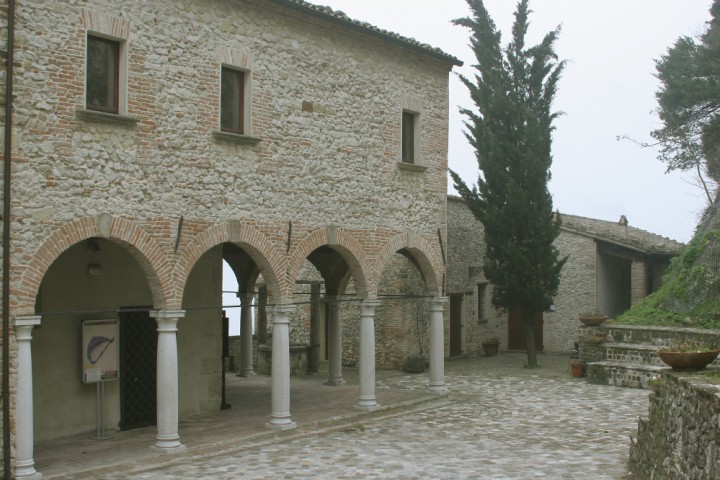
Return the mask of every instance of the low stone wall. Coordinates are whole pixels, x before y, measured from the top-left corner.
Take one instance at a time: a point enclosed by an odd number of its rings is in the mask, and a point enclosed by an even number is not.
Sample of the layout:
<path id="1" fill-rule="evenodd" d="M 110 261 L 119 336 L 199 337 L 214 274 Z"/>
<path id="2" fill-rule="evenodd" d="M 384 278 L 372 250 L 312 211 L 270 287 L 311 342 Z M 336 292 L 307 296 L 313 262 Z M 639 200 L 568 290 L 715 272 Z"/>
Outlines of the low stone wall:
<path id="1" fill-rule="evenodd" d="M 637 439 L 632 444 L 630 450 L 630 468 L 637 479 L 667 480 L 711 480 L 720 478 L 720 382 L 711 379 L 702 373 L 681 373 L 669 371 L 663 372 L 660 392 L 650 394 L 649 418 L 639 418 Z M 717 367 L 711 371 L 720 371 Z"/>

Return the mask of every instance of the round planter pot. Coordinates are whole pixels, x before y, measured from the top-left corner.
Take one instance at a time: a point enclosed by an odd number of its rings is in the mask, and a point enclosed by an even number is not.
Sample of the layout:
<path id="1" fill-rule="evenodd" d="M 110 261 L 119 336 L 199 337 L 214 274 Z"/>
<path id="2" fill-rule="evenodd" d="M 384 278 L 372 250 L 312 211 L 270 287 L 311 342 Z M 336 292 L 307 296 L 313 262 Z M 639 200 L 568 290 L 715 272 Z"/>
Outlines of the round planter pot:
<path id="1" fill-rule="evenodd" d="M 571 373 L 574 378 L 579 378 L 583 377 L 584 373 L 583 368 L 582 366 L 571 366 L 570 369 Z"/>
<path id="2" fill-rule="evenodd" d="M 597 326 L 603 324 L 607 320 L 606 316 L 582 316 L 578 319 L 586 326 Z"/>
<path id="3" fill-rule="evenodd" d="M 695 371 L 704 369 L 709 364 L 714 361 L 716 357 L 720 354 L 720 350 L 714 350 L 716 351 L 702 352 L 668 352 L 658 351 L 658 355 L 660 359 L 674 370 L 679 371 Z"/>
<path id="4" fill-rule="evenodd" d="M 499 343 L 482 343 L 484 351 L 485 351 L 485 356 L 492 356 L 497 355 L 497 354 L 499 350 Z"/>

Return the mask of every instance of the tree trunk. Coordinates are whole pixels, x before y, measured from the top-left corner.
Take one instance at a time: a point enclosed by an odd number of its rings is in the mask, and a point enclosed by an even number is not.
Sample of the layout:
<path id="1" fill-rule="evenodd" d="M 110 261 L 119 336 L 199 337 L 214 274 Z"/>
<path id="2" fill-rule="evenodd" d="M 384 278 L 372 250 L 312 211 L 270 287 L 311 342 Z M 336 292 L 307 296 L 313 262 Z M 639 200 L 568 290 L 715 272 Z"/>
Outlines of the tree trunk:
<path id="1" fill-rule="evenodd" d="M 524 334 L 527 354 L 527 363 L 526 367 L 531 368 L 538 368 L 536 349 L 534 334 L 535 326 L 535 312 L 523 310 L 522 313 Z"/>

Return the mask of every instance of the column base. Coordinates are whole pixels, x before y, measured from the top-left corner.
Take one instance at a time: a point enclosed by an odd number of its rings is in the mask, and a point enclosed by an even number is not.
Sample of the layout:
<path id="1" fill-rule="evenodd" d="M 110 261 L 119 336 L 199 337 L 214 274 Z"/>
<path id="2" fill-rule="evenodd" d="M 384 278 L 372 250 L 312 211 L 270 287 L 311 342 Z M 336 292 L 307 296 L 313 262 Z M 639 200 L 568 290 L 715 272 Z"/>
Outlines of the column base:
<path id="1" fill-rule="evenodd" d="M 282 431 L 291 430 L 297 428 L 297 424 L 295 422 L 291 421 L 287 423 L 272 423 L 272 419 L 271 421 L 266 423 L 265 426 L 268 428 L 270 428 Z"/>
<path id="2" fill-rule="evenodd" d="M 427 388 L 427 390 L 431 393 L 443 395 L 448 393 L 448 390 L 446 385 L 445 384 L 437 385 L 429 384 Z"/>
<path id="3" fill-rule="evenodd" d="M 174 454 L 181 453 L 186 450 L 186 446 L 179 442 L 179 437 L 171 439 L 164 439 L 158 438 L 156 443 L 150 447 L 152 451 L 159 452 L 157 453 Z"/>
<path id="4" fill-rule="evenodd" d="M 34 460 L 28 465 L 21 465 L 20 461 L 16 466 L 15 475 L 13 478 L 20 480 L 42 480 L 43 476 L 41 473 L 36 471 L 34 467 Z"/>
<path id="5" fill-rule="evenodd" d="M 382 407 L 374 400 L 370 401 L 371 400 L 360 400 L 352 407 L 356 410 L 369 411 L 369 412 L 378 410 Z"/>
<path id="6" fill-rule="evenodd" d="M 347 382 L 343 379 L 342 378 L 338 379 L 328 379 L 322 384 L 329 386 L 339 386 L 346 385 Z"/>
<path id="7" fill-rule="evenodd" d="M 249 370 L 247 371 L 243 371 L 236 373 L 236 376 L 239 377 L 244 377 L 242 378 L 250 377 L 255 375 L 255 373 L 253 370 Z"/>

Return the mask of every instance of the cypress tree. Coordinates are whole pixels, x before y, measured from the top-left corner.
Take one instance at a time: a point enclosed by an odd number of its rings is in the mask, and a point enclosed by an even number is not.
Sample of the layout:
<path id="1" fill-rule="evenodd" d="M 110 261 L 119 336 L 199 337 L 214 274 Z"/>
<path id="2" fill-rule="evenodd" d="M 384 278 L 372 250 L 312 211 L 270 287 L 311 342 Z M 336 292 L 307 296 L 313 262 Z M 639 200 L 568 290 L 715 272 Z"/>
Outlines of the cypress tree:
<path id="1" fill-rule="evenodd" d="M 477 61 L 473 78 L 460 77 L 470 93 L 475 109 L 460 108 L 465 117 L 466 137 L 474 148 L 480 173 L 476 186 L 469 188 L 456 172 L 451 172 L 455 187 L 472 212 L 483 223 L 486 248 L 485 275 L 493 286 L 492 302 L 495 307 L 517 312 L 522 316 L 529 367 L 538 367 L 533 326 L 537 313 L 548 309 L 559 286 L 560 273 L 564 263 L 553 243 L 560 231 L 560 216 L 553 213 L 552 199 L 547 187 L 552 162 L 551 141 L 553 122 L 560 113 L 552 112 L 552 104 L 564 63 L 558 60 L 553 47 L 561 28 L 549 32 L 538 45 L 526 48 L 525 39 L 528 28 L 529 0 L 520 0 L 517 5 L 511 40 L 504 49 L 501 44 L 501 36 L 481 0 L 467 0 L 473 16 L 453 20 L 455 24 L 471 29 L 470 43 Z"/>

